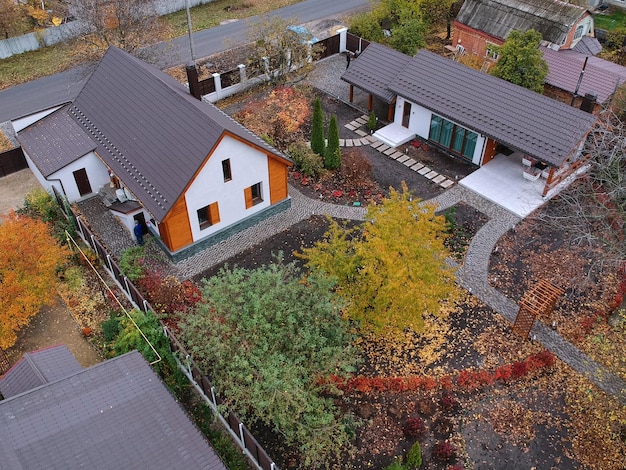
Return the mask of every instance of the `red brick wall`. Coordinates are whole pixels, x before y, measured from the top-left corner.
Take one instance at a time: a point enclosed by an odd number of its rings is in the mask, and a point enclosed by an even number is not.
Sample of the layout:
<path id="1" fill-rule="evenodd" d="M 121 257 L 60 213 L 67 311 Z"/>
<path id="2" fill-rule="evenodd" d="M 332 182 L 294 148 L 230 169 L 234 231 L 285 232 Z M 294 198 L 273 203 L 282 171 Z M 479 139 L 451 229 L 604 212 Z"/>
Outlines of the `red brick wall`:
<path id="1" fill-rule="evenodd" d="M 486 56 L 486 50 L 487 42 L 496 44 L 497 45 L 501 45 L 505 42 L 502 39 L 491 36 L 462 24 L 455 21 L 454 26 L 452 42 L 452 47 L 463 46 L 466 54 L 475 55 L 482 58 Z"/>

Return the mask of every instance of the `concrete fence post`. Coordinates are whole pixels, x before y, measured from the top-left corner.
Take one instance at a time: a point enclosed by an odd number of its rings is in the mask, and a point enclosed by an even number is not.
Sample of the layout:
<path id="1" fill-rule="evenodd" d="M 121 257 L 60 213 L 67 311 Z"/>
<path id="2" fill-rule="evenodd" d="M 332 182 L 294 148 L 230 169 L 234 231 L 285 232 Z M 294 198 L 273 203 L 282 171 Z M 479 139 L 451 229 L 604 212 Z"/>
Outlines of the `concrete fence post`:
<path id="1" fill-rule="evenodd" d="M 339 53 L 345 52 L 347 49 L 347 36 L 348 28 L 342 28 L 337 31 L 337 34 L 340 36 Z"/>
<path id="2" fill-rule="evenodd" d="M 213 73 L 212 75 L 214 80 L 215 90 L 218 100 L 222 98 L 222 92 L 221 77 L 219 73 Z"/>

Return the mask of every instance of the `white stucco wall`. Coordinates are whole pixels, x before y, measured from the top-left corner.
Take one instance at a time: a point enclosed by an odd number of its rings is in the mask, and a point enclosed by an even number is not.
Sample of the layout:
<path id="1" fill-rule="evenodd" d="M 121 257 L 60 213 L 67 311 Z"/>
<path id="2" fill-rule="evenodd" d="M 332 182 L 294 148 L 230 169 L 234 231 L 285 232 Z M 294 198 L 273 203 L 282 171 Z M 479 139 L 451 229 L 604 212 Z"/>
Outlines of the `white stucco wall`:
<path id="1" fill-rule="evenodd" d="M 73 172 L 82 168 L 85 168 L 91 187 L 93 193 L 97 193 L 100 187 L 110 182 L 109 176 L 106 168 L 99 158 L 92 152 L 84 156 L 58 171 L 45 178 L 34 164 L 28 155 L 26 155 L 27 161 L 31 170 L 40 183 L 47 191 L 51 192 L 53 185 L 61 193 L 65 193 L 69 202 L 73 202 L 87 196 L 80 196 L 74 177 Z"/>
<path id="2" fill-rule="evenodd" d="M 228 136 L 225 136 L 190 186 L 185 195 L 189 219 L 191 226 L 193 240 L 196 241 L 224 228 L 269 206 L 270 202 L 269 173 L 266 154 Z M 197 210 L 214 202 L 218 202 L 220 222 L 204 229 L 200 230 L 197 214 Z M 245 203 L 244 189 L 261 181 L 262 201 L 246 210 Z M 227 182 L 223 180 L 222 161 L 226 159 L 230 159 L 232 179 Z"/>
<path id="3" fill-rule="evenodd" d="M 20 131 L 43 118 L 52 113 L 62 106 L 57 106 L 52 108 L 30 115 L 24 117 L 11 122 L 16 133 Z"/>
<path id="4" fill-rule="evenodd" d="M 417 135 L 427 140 L 429 135 L 431 118 L 434 113 L 427 109 L 415 103 L 411 102 L 411 114 L 409 122 L 409 130 L 413 132 Z M 472 159 L 472 164 L 480 165 L 482 161 L 482 156 L 486 139 L 480 132 L 472 129 L 468 129 L 478 134 L 474 153 Z M 405 99 L 398 96 L 395 108 L 394 122 L 398 123 L 402 123 Z"/>

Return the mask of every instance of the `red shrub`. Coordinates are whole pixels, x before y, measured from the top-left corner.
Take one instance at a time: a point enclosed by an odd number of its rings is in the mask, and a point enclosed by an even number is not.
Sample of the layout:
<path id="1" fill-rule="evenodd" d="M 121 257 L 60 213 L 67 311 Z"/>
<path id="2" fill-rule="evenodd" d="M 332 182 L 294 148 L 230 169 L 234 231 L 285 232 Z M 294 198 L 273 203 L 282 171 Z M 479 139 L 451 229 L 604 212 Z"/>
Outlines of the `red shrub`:
<path id="1" fill-rule="evenodd" d="M 453 396 L 447 393 L 446 393 L 441 397 L 440 404 L 440 405 L 443 411 L 448 412 L 454 411 L 458 408 L 459 404 L 458 400 Z"/>
<path id="2" fill-rule="evenodd" d="M 512 369 L 511 365 L 500 366 L 495 372 L 494 377 L 497 380 L 504 381 L 502 382 L 507 382 L 511 379 L 512 373 Z"/>
<path id="3" fill-rule="evenodd" d="M 430 377 L 423 377 L 421 381 L 421 385 L 424 390 L 431 390 L 437 387 L 437 381 L 434 379 Z"/>
<path id="4" fill-rule="evenodd" d="M 521 361 L 520 362 L 516 362 L 512 364 L 511 369 L 512 376 L 514 379 L 518 379 L 526 376 L 528 372 L 528 369 L 526 363 Z"/>
<path id="5" fill-rule="evenodd" d="M 412 416 L 408 417 L 403 427 L 404 435 L 408 438 L 414 438 L 421 439 L 425 434 L 426 429 L 423 421 L 420 417 Z"/>
<path id="6" fill-rule="evenodd" d="M 470 390 L 474 390 L 478 388 L 479 384 L 479 376 L 476 372 L 468 370 L 464 370 L 459 373 L 457 378 L 457 382 L 459 386 L 465 389 Z"/>
<path id="7" fill-rule="evenodd" d="M 456 458 L 457 451 L 454 446 L 448 442 L 444 441 L 441 441 L 434 445 L 433 452 L 433 459 L 434 459 L 440 462 L 448 462 Z"/>

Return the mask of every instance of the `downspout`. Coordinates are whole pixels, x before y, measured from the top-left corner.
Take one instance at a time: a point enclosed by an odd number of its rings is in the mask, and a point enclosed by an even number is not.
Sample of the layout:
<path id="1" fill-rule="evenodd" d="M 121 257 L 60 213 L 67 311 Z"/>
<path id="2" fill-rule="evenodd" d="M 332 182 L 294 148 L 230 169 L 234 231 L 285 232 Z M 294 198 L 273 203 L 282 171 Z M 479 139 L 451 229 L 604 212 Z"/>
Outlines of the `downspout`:
<path id="1" fill-rule="evenodd" d="M 585 59 L 582 70 L 581 70 L 576 87 L 571 100 L 570 106 L 573 106 L 576 98 L 578 96 L 578 92 L 584 75 L 588 60 L 589 56 L 586 56 Z"/>

